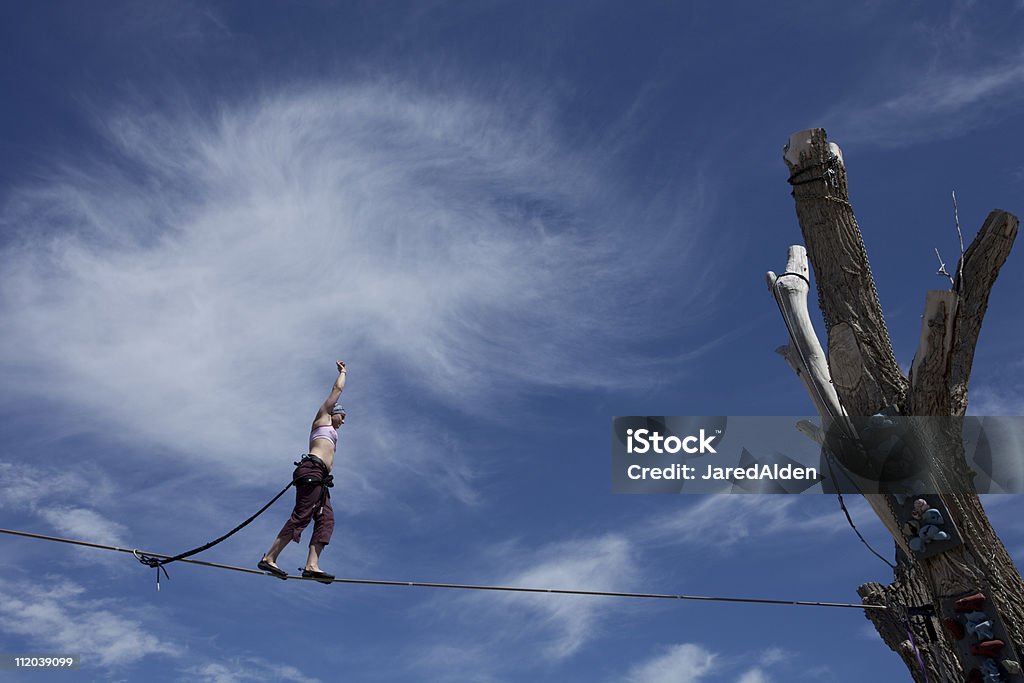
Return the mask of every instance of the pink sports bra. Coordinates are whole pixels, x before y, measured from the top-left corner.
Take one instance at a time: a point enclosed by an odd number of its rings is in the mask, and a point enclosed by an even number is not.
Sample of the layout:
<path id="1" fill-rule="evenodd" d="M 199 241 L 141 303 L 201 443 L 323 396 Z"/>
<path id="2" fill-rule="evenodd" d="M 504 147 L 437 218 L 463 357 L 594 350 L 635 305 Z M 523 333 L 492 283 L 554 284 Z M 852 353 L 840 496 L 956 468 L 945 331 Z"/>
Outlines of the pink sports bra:
<path id="1" fill-rule="evenodd" d="M 329 439 L 336 448 L 337 442 L 337 430 L 331 425 L 322 425 L 312 429 L 309 440 L 311 445 L 314 440 L 319 439 Z"/>

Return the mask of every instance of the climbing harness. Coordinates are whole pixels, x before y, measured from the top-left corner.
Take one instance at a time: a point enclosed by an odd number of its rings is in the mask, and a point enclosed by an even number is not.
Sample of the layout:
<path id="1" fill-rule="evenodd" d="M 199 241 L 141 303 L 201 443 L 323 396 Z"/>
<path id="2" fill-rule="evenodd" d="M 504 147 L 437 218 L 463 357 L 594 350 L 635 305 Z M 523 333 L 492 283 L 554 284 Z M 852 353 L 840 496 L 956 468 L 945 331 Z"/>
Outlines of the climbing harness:
<path id="1" fill-rule="evenodd" d="M 306 454 L 293 464 L 298 466 L 307 461 L 312 463 L 322 472 L 319 477 L 311 475 L 299 476 L 295 476 L 293 480 L 293 485 L 321 486 L 321 493 L 317 505 L 316 517 L 320 516 L 327 501 L 330 497 L 329 489 L 334 486 L 333 479 L 333 475 L 329 473 L 326 465 L 319 457 L 310 454 Z"/>

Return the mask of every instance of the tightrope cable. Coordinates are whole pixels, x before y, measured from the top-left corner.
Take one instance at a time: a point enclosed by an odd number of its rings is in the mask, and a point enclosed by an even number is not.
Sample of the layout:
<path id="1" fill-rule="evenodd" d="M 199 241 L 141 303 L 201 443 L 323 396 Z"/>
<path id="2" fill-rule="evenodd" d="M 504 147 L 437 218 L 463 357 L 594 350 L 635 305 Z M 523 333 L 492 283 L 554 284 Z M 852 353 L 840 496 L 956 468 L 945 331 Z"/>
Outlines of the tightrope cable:
<path id="1" fill-rule="evenodd" d="M 783 605 L 849 608 L 868 610 L 886 610 L 886 606 L 878 605 L 731 597 L 721 597 L 606 591 L 466 584 L 366 579 L 334 578 L 329 581 L 335 583 L 386 586 L 395 586 L 531 593 L 539 593 L 611 597 L 686 600 Z M 17 536 L 139 555 L 161 558 L 170 558 L 171 556 L 88 542 L 14 530 L 0 529 L 0 533 Z M 191 559 L 179 559 L 180 562 L 258 575 L 271 576 L 267 572 L 224 564 Z M 289 575 L 286 579 L 326 582 L 326 580 Z"/>

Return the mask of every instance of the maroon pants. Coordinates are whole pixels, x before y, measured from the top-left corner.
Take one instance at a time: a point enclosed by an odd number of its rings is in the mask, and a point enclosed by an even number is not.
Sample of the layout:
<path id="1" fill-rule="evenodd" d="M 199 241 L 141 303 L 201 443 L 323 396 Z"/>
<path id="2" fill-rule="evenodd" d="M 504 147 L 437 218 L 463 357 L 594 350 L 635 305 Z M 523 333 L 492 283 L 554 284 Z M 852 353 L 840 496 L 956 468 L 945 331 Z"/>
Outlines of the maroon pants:
<path id="1" fill-rule="evenodd" d="M 303 531 L 311 519 L 315 520 L 310 543 L 328 544 L 333 533 L 335 521 L 330 498 L 324 495 L 324 487 L 320 485 L 312 485 L 296 483 L 296 501 L 292 514 L 279 533 L 277 537 L 288 536 L 294 542 L 298 542 Z M 293 473 L 293 479 L 310 476 L 320 478 L 328 474 L 318 460 L 303 459 Z M 321 511 L 321 500 L 323 500 L 323 506 Z"/>

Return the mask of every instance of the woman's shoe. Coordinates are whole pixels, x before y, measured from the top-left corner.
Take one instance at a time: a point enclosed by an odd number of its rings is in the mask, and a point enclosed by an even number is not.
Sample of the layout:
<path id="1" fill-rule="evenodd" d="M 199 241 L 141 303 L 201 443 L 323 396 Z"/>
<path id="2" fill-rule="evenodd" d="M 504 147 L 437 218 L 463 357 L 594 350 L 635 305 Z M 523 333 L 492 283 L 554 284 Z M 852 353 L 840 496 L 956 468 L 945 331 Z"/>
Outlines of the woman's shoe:
<path id="1" fill-rule="evenodd" d="M 287 572 L 269 562 L 264 558 L 257 564 L 258 568 L 275 576 L 282 579 L 286 579 L 287 575 Z"/>
<path id="2" fill-rule="evenodd" d="M 333 582 L 335 576 L 331 574 L 322 571 L 302 569 L 302 578 L 312 578 L 322 583 L 329 584 Z"/>

